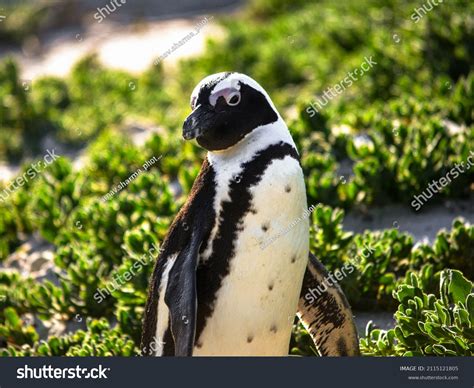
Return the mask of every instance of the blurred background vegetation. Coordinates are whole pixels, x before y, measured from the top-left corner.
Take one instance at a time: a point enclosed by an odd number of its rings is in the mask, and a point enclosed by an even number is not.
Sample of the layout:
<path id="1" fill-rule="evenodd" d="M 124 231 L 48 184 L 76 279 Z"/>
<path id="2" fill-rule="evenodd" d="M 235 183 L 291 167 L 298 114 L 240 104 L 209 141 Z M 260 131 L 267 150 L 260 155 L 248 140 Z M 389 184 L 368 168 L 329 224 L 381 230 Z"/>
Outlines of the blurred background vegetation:
<path id="1" fill-rule="evenodd" d="M 0 161 L 20 176 L 50 148 L 58 148 L 63 156 L 0 203 L 0 352 L 4 355 L 137 355 L 140 327 L 151 265 L 99 304 L 92 295 L 129 269 L 154 244 L 160 244 L 173 217 L 185 199 L 205 154 L 199 147 L 181 140 L 181 124 L 188 111 L 189 96 L 196 83 L 208 74 L 231 70 L 249 74 L 266 88 L 286 120 L 301 153 L 309 204 L 325 204 L 312 214 L 311 249 L 332 272 L 358 256 L 362 259 L 356 271 L 341 282 L 356 314 L 396 314 L 385 331 L 370 323 L 360 336 L 363 355 L 474 355 L 474 228 L 467 219 L 473 214 L 474 168 L 466 171 L 430 200 L 421 212 L 450 203 L 449 214 L 454 220 L 448 231 L 435 229 L 432 238 L 422 242 L 400 229 L 395 221 L 379 230 L 351 231 L 344 227 L 346 213 L 368 217 L 380 206 L 403 206 L 413 213 L 412 223 L 422 216 L 409 209 L 412 198 L 469 156 L 474 147 L 474 2 L 459 0 L 442 3 L 415 23 L 411 14 L 427 2 L 367 0 L 355 2 L 284 0 L 252 0 L 231 11 L 214 11 L 219 33 L 209 34 L 201 54 L 174 62 L 173 53 L 162 62 L 137 73 L 105 66 L 94 52 L 81 59 L 64 78 L 53 75 L 24 80 L 19 57 L 41 51 L 44 35 L 65 27 L 74 29 L 71 36 L 86 35 L 87 23 L 96 23 L 86 2 L 0 2 L 0 55 Z M 377 64 L 312 118 L 305 112 L 310 103 L 328 87 L 335 85 L 371 55 Z M 295 322 L 291 346 L 292 354 L 317 355 L 306 332 Z M 162 159 L 107 202 L 100 199 L 154 156 Z M 125 5 L 109 17 L 119 24 L 145 25 L 150 22 L 136 8 L 126 10 Z M 0 193 L 9 186 L 12 176 L 0 180 Z M 190 1 L 189 13 L 205 14 Z M 361 256 L 366 246 L 374 248 L 368 256 Z M 194 44 L 192 39 L 179 50 L 185 51 Z M 428 220 L 436 228 L 435 215 Z"/>

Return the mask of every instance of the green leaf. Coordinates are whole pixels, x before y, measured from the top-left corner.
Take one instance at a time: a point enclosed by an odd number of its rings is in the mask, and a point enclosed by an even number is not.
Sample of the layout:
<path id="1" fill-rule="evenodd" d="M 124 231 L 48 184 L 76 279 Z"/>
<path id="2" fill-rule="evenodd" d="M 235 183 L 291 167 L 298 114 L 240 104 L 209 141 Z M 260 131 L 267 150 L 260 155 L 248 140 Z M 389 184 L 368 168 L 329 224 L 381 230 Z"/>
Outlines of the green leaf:
<path id="1" fill-rule="evenodd" d="M 461 272 L 456 270 L 449 270 L 449 280 L 448 289 L 450 294 L 452 298 L 455 303 L 465 303 L 467 296 L 471 293 L 473 286 L 471 282 L 465 278 Z"/>
<path id="2" fill-rule="evenodd" d="M 471 326 L 469 326 L 474 328 L 474 295 L 472 292 L 467 298 L 466 303 L 466 307 L 469 315 L 470 323 Z"/>
<path id="3" fill-rule="evenodd" d="M 20 329 L 22 325 L 22 321 L 13 307 L 9 307 L 5 309 L 4 313 L 6 321 L 13 329 Z"/>
<path id="4" fill-rule="evenodd" d="M 448 312 L 446 308 L 438 301 L 435 302 L 435 307 L 439 318 L 443 324 L 448 324 L 451 322 L 448 322 Z"/>

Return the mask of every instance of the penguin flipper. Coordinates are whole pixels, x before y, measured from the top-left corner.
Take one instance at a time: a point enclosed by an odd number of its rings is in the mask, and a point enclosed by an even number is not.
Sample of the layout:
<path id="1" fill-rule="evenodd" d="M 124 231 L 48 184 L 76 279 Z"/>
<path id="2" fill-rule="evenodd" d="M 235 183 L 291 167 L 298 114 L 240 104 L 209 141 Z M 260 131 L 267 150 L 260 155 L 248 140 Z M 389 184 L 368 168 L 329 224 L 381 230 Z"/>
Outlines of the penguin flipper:
<path id="1" fill-rule="evenodd" d="M 206 157 L 203 162 L 201 170 L 193 185 L 187 201 L 182 207 L 172 224 L 160 249 L 160 254 L 155 264 L 149 288 L 143 323 L 141 347 L 143 355 L 191 356 L 193 350 L 196 328 L 197 303 L 196 280 L 196 271 L 201 243 L 205 241 L 210 232 L 215 215 L 212 209 L 212 202 L 208 198 L 213 198 L 214 182 L 215 174 Z M 169 311 L 169 325 L 171 330 L 166 330 L 163 338 L 156 338 L 158 322 L 158 311 L 160 296 L 164 292 L 164 302 L 167 306 Z M 160 342 L 158 348 L 163 347 L 160 352 L 156 352 L 156 341 Z M 166 288 L 160 289 L 165 283 L 166 278 Z M 167 268 L 170 268 L 167 276 L 165 276 Z"/>
<path id="2" fill-rule="evenodd" d="M 360 354 L 359 348 L 358 335 L 353 318 L 351 309 L 345 296 L 339 285 L 335 284 L 330 285 L 327 280 L 329 275 L 326 269 L 316 258 L 312 253 L 309 253 L 309 259 L 307 268 L 304 276 L 302 289 L 299 301 L 297 314 L 303 325 L 311 336 L 319 353 L 323 356 L 356 356 Z M 317 290 L 323 283 L 328 289 L 316 297 L 309 290 Z"/>
<path id="3" fill-rule="evenodd" d="M 211 221 L 215 215 L 212 208 L 212 203 L 208 200 L 214 196 L 209 192 L 213 189 L 214 173 L 207 159 L 205 159 L 200 173 L 194 183 L 187 202 L 183 207 L 174 222 L 176 228 L 172 227 L 171 237 L 166 240 L 175 238 L 180 241 L 178 254 L 175 262 L 170 271 L 164 299 L 169 309 L 171 332 L 175 343 L 174 356 L 192 356 L 196 332 L 197 312 L 197 282 L 196 275 L 199 257 L 199 251 L 203 242 L 209 234 L 212 227 Z"/>
<path id="4" fill-rule="evenodd" d="M 175 262 L 170 272 L 167 288 L 165 294 L 165 302 L 169 308 L 170 316 L 170 325 L 175 344 L 175 356 L 192 356 L 195 338 L 196 328 L 197 304 L 196 277 L 196 270 L 198 261 L 199 249 L 201 243 L 200 234 L 195 234 L 191 239 L 190 243 L 179 253 Z"/>

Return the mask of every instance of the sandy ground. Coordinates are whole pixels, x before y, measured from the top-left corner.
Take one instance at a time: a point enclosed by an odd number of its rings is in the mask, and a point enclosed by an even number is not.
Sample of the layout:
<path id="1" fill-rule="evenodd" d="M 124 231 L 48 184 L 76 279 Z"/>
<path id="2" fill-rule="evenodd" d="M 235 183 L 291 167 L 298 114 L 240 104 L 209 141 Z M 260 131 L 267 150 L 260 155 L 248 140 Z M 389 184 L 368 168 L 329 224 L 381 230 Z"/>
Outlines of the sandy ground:
<path id="1" fill-rule="evenodd" d="M 107 22 L 91 24 L 86 30 L 79 32 L 72 30 L 64 30 L 50 35 L 42 47 L 40 55 L 31 55 L 25 50 L 15 50 L 10 52 L 20 65 L 23 80 L 33 80 L 41 76 L 50 75 L 64 77 L 68 74 L 75 63 L 89 53 L 95 52 L 104 65 L 113 68 L 125 70 L 132 73 L 139 73 L 151 66 L 156 59 L 165 53 L 190 33 L 196 34 L 180 47 L 173 51 L 162 63 L 166 66 L 172 65 L 182 58 L 195 56 L 202 52 L 208 37 L 216 37 L 222 35 L 222 29 L 217 25 L 216 20 L 213 16 L 208 14 L 193 17 L 143 23 L 139 25 L 123 25 L 119 23 Z M 196 28 L 201 22 L 202 28 Z M 205 21 L 206 16 L 211 20 Z"/>
<path id="2" fill-rule="evenodd" d="M 370 209 L 368 215 L 363 215 L 351 213 L 347 214 L 344 220 L 344 228 L 349 231 L 360 233 L 366 230 L 376 230 L 396 228 L 400 231 L 406 232 L 412 235 L 415 241 L 427 242 L 432 243 L 438 231 L 443 228 L 449 230 L 451 229 L 452 221 L 457 217 L 461 216 L 467 221 L 474 225 L 474 199 L 469 200 L 452 200 L 432 205 L 428 203 L 418 212 L 414 211 L 408 203 L 406 206 L 400 205 L 392 205 L 384 207 Z"/>
<path id="3" fill-rule="evenodd" d="M 4 181 L 8 181 L 12 179 L 18 172 L 20 167 L 17 165 L 13 165 L 5 164 L 2 162 L 0 162 L 0 180 Z"/>
<path id="4" fill-rule="evenodd" d="M 162 55 L 172 50 L 161 62 L 165 68 L 174 66 L 181 59 L 199 55 L 204 49 L 207 38 L 218 38 L 223 36 L 223 30 L 217 23 L 217 16 L 222 13 L 235 12 L 239 7 L 226 5 L 208 12 L 191 11 L 188 16 L 164 20 L 143 20 L 138 24 L 114 20 L 108 18 L 101 23 L 95 22 L 87 24 L 85 28 L 78 28 L 61 29 L 45 35 L 40 46 L 32 50 L 27 44 L 24 48 L 10 49 L 0 48 L 0 61 L 7 56 L 13 56 L 20 66 L 22 79 L 29 81 L 48 75 L 63 77 L 67 76 L 76 62 L 89 53 L 97 53 L 100 61 L 107 67 L 124 70 L 134 74 L 142 72 L 151 66 Z M 10 180 L 18 173 L 20 166 L 0 162 L 0 180 Z M 176 47 L 182 39 L 192 33 L 192 37 L 180 46 Z M 113 16 L 120 16 L 122 20 L 126 15 L 121 10 Z M 130 13 L 136 12 L 136 7 L 124 9 Z M 76 155 L 70 155 L 73 159 Z"/>
<path id="5" fill-rule="evenodd" d="M 119 7 L 113 7 L 108 0 L 68 0 L 67 4 L 59 0 L 42 0 L 43 4 L 48 4 L 52 13 L 48 26 L 39 36 L 25 41 L 21 48 L 7 47 L 0 42 L 0 60 L 10 54 L 20 63 L 23 79 L 31 80 L 44 75 L 66 76 L 76 62 L 90 52 L 96 52 L 104 65 L 137 73 L 152 65 L 154 60 L 170 49 L 190 33 L 195 35 L 166 58 L 165 66 L 172 64 L 182 58 L 193 56 L 202 52 L 207 38 L 211 36 L 215 38 L 221 36 L 224 31 L 216 23 L 218 16 L 231 14 L 240 10 L 242 6 L 243 0 L 181 0 L 173 2 L 166 0 L 137 0 L 129 1 Z"/>

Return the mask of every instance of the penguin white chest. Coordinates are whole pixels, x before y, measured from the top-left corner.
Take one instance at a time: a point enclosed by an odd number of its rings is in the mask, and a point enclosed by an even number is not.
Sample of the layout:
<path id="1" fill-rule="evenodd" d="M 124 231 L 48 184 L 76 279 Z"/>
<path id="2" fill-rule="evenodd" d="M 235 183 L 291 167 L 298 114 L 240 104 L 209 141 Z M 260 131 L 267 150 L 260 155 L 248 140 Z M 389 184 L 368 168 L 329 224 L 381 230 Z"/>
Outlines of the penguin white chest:
<path id="1" fill-rule="evenodd" d="M 296 312 L 303 277 L 307 263 L 309 248 L 309 223 L 306 215 L 307 208 L 306 193 L 303 176 L 299 163 L 292 157 L 288 156 L 282 159 L 273 160 L 266 169 L 259 183 L 249 189 L 252 197 L 250 211 L 245 214 L 234 244 L 234 255 L 230 261 L 229 272 L 222 281 L 221 286 L 217 293 L 212 314 L 208 319 L 194 349 L 193 355 L 287 355 L 292 325 Z M 226 198 L 226 191 L 218 191 L 217 201 Z"/>

